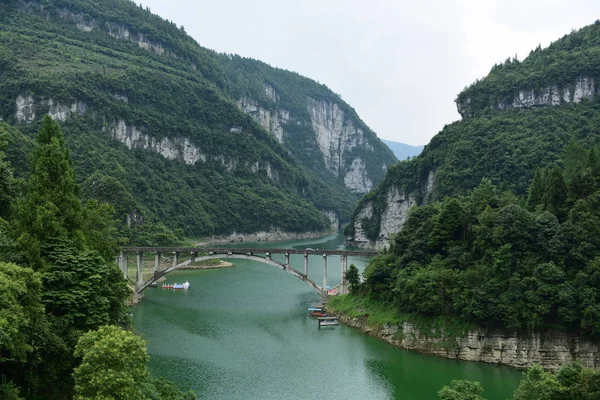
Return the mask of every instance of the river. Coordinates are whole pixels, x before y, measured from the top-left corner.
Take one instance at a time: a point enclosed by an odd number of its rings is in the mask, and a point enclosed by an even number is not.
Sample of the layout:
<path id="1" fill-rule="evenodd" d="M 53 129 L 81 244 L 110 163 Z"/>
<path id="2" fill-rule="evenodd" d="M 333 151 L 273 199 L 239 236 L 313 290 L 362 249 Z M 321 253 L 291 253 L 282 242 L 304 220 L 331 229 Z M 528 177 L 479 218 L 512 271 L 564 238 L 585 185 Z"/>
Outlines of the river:
<path id="1" fill-rule="evenodd" d="M 483 384 L 485 399 L 502 400 L 510 398 L 523 373 L 511 368 L 480 363 L 449 360 L 402 350 L 346 326 L 318 330 L 316 321 L 307 316 L 307 307 L 320 300 L 319 295 L 302 281 L 275 267 L 251 261 L 231 259 L 235 267 L 213 270 L 194 270 L 176 271 L 168 275 L 169 282 L 188 280 L 191 284 L 189 291 L 173 291 L 148 288 L 142 303 L 132 308 L 136 330 L 147 339 L 151 373 L 176 382 L 180 387 L 193 389 L 200 399 L 222 400 L 321 399 L 325 397 L 339 399 L 438 399 L 437 391 L 455 379 L 477 380 Z M 236 244 L 235 247 L 256 247 L 344 249 L 342 235 L 332 235 L 321 239 L 289 242 Z M 309 276 L 319 284 L 322 280 L 323 257 L 311 256 L 309 260 Z M 328 257 L 328 284 L 333 286 L 340 282 L 339 257 Z M 303 270 L 303 255 L 292 255 L 290 264 L 298 270 Z M 367 260 L 350 258 L 347 264 L 353 263 L 362 270 Z"/>

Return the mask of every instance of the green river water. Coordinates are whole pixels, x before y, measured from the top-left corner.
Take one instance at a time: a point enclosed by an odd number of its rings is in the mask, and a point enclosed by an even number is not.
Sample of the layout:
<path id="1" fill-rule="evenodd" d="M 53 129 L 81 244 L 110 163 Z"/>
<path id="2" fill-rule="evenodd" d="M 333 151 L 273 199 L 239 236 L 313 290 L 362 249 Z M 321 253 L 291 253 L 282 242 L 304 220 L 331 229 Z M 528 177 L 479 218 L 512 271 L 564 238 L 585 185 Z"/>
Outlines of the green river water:
<path id="1" fill-rule="evenodd" d="M 358 330 L 344 326 L 318 330 L 316 321 L 308 317 L 307 309 L 312 303 L 321 301 L 319 295 L 302 281 L 275 267 L 250 261 L 231 259 L 235 267 L 213 270 L 196 270 L 176 271 L 168 275 L 168 282 L 188 280 L 192 285 L 188 291 L 173 291 L 148 288 L 141 304 L 132 308 L 136 330 L 147 339 L 151 373 L 176 382 L 180 387 L 193 389 L 200 399 L 222 400 L 247 399 L 269 400 L 274 399 L 438 399 L 437 391 L 455 379 L 477 380 L 483 384 L 486 400 L 501 400 L 510 398 L 522 375 L 519 370 L 480 363 L 449 360 L 398 349 L 380 340 L 364 335 Z M 242 243 L 234 247 L 260 247 L 334 249 L 343 247 L 342 235 L 334 235 L 316 240 L 269 243 Z M 309 260 L 309 276 L 320 284 L 322 280 L 323 257 L 311 256 Z M 334 286 L 340 282 L 339 257 L 328 257 L 328 284 Z M 291 266 L 303 270 L 303 255 L 291 256 Z M 362 270 L 368 260 L 362 259 L 348 259 Z"/>

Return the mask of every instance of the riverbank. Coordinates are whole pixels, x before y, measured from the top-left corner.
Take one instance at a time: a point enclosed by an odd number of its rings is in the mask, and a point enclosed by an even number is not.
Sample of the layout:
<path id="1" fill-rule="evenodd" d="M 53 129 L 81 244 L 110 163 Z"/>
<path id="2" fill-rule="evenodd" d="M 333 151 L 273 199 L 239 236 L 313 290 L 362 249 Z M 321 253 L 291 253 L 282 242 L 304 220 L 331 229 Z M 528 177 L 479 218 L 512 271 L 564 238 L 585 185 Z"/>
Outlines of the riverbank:
<path id="1" fill-rule="evenodd" d="M 293 240 L 298 240 L 317 239 L 331 234 L 337 232 L 333 230 L 322 232 L 288 232 L 276 229 L 269 231 L 263 231 L 251 233 L 238 233 L 234 232 L 228 235 L 214 236 L 201 238 L 194 242 L 194 246 L 206 246 L 216 244 L 244 242 L 273 242 Z"/>
<path id="2" fill-rule="evenodd" d="M 383 340 L 397 347 L 445 358 L 499 364 L 524 369 L 535 363 L 541 364 L 544 368 L 555 371 L 562 365 L 572 361 L 578 361 L 587 368 L 600 369 L 600 344 L 559 330 L 535 333 L 523 333 L 511 330 L 488 330 L 456 320 L 440 318 L 422 318 L 400 314 L 392 307 L 374 303 L 357 296 L 346 295 L 331 298 L 326 306 L 327 311 L 339 317 L 341 322 L 349 326 L 359 329 L 364 333 Z"/>

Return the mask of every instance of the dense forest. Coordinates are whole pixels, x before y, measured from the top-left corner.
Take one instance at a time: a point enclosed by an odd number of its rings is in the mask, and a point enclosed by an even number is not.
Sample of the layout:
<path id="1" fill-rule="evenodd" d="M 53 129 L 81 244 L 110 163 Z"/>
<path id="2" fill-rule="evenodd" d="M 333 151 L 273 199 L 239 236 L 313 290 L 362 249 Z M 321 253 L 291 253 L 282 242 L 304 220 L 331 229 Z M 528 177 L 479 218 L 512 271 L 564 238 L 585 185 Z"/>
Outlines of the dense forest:
<path id="1" fill-rule="evenodd" d="M 331 224 L 322 211 L 333 212 L 341 219 L 347 219 L 358 198 L 345 187 L 343 178 L 325 173 L 315 137 L 310 137 L 306 121 L 287 124 L 289 142 L 283 146 L 251 117 L 241 111 L 236 103 L 242 95 L 251 95 L 268 82 L 281 91 L 280 100 L 293 112 L 305 117 L 291 102 L 307 96 L 337 102 L 366 131 L 375 150 L 362 153 L 358 146 L 353 151 L 365 157 L 367 169 L 374 169 L 369 157 L 376 163 L 376 181 L 383 177 L 382 161 L 388 164 L 396 160 L 392 154 L 360 120 L 354 111 L 326 87 L 291 72 L 275 69 L 253 60 L 226 57 L 201 47 L 179 27 L 126 0 L 96 2 L 79 0 L 49 0 L 29 2 L 2 0 L 0 6 L 0 116 L 8 125 L 0 128 L 10 133 L 7 159 L 13 163 L 16 177 L 26 177 L 29 172 L 24 161 L 30 153 L 32 139 L 43 123 L 43 115 L 49 113 L 60 120 L 84 196 L 111 203 L 117 210 L 122 230 L 134 242 L 143 243 L 148 231 L 161 231 L 165 243 L 186 236 L 204 236 L 278 229 L 295 232 L 326 231 Z M 251 73 L 252 65 L 260 65 L 260 76 Z M 306 131 L 297 135 L 293 129 Z"/>
<path id="2" fill-rule="evenodd" d="M 126 302 L 131 292 L 114 261 L 117 245 L 115 210 L 111 205 L 94 200 L 82 201 L 80 188 L 76 182 L 72 161 L 59 125 L 47 116 L 33 144 L 29 178 L 25 181 L 14 178 L 12 169 L 4 158 L 8 135 L 0 131 L 0 285 L 0 399 L 95 399 L 99 398 L 194 399 L 193 393 L 184 393 L 170 383 L 148 374 L 145 342 L 128 331 L 131 324 Z"/>
<path id="3" fill-rule="evenodd" d="M 388 249 L 370 263 L 364 274 L 364 293 L 379 302 L 394 303 L 400 311 L 420 315 L 454 317 L 486 327 L 537 331 L 553 328 L 562 328 L 594 337 L 600 335 L 600 285 L 598 271 L 600 258 L 600 162 L 594 150 L 586 150 L 572 141 L 565 150 L 562 160 L 564 166 L 537 170 L 527 198 L 499 189 L 485 178 L 478 187 L 464 196 L 448 197 L 442 202 L 438 202 L 413 209 L 402 231 L 397 234 Z"/>

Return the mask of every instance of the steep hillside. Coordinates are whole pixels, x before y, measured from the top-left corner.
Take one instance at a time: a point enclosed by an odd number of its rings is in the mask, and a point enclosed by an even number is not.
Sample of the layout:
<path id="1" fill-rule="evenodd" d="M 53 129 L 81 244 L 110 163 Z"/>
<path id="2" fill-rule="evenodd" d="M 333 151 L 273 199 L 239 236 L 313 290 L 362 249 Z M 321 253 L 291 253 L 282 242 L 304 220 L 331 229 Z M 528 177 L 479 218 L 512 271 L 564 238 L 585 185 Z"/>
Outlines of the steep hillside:
<path id="1" fill-rule="evenodd" d="M 382 142 L 387 145 L 394 154 L 398 160 L 404 160 L 408 158 L 416 156 L 420 154 L 424 147 L 425 146 L 417 146 L 409 145 L 404 143 L 398 142 L 382 139 Z"/>
<path id="2" fill-rule="evenodd" d="M 161 222 L 188 235 L 227 235 L 232 233 L 281 230 L 293 232 L 324 231 L 341 218 L 347 218 L 356 199 L 349 189 L 361 194 L 357 186 L 377 183 L 383 176 L 385 164 L 393 161 L 393 157 L 364 125 L 359 125 L 371 143 L 371 151 L 384 151 L 384 157 L 366 155 L 357 161 L 357 185 L 349 188 L 344 185 L 345 175 L 323 177 L 309 161 L 318 155 L 318 147 L 309 141 L 302 147 L 290 144 L 287 150 L 280 145 L 276 132 L 270 133 L 240 109 L 239 96 L 234 96 L 241 80 L 253 83 L 251 79 L 232 75 L 221 56 L 201 47 L 180 28 L 127 0 L 110 0 L 99 2 L 80 0 L 4 1 L 0 3 L 0 118 L 30 137 L 39 129 L 41 118 L 47 113 L 62 123 L 84 194 L 115 204 L 124 223 L 132 226 L 147 221 Z M 20 168 L 23 147 L 11 146 L 7 155 Z M 359 153 L 369 145 L 355 144 L 350 154 Z M 377 160 L 378 173 L 363 172 L 373 168 L 371 160 Z M 304 95 L 298 98 L 282 96 L 287 101 L 307 101 Z M 17 174 L 27 174 L 26 170 L 18 169 Z"/>
<path id="3" fill-rule="evenodd" d="M 399 163 L 389 169 L 383 182 L 361 200 L 346 231 L 348 240 L 361 245 L 382 247 L 387 244 L 392 234 L 397 233 L 405 222 L 410 208 L 416 204 L 421 205 L 453 195 L 462 194 L 478 185 L 483 178 L 489 178 L 498 187 L 521 195 L 525 194 L 536 169 L 560 163 L 560 152 L 573 139 L 591 149 L 600 139 L 600 109 L 598 85 L 600 60 L 600 23 L 595 23 L 560 39 L 545 49 L 537 49 L 524 61 L 509 60 L 505 63 L 494 67 L 487 77 L 464 90 L 455 100 L 464 120 L 445 126 L 416 159 Z"/>
<path id="4" fill-rule="evenodd" d="M 282 145 L 302 163 L 327 181 L 331 185 L 343 185 L 353 193 L 364 194 L 371 190 L 375 184 L 383 179 L 387 166 L 396 161 L 395 156 L 360 119 L 354 110 L 337 95 L 323 85 L 292 72 L 271 67 L 266 64 L 256 60 L 229 55 L 219 57 L 229 79 L 227 93 L 236 100 L 239 107 L 272 133 Z"/>

